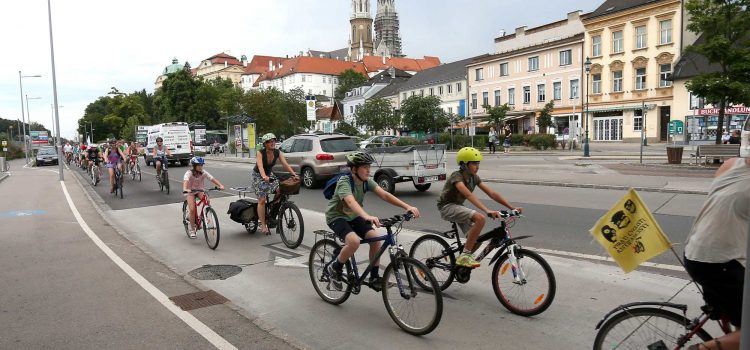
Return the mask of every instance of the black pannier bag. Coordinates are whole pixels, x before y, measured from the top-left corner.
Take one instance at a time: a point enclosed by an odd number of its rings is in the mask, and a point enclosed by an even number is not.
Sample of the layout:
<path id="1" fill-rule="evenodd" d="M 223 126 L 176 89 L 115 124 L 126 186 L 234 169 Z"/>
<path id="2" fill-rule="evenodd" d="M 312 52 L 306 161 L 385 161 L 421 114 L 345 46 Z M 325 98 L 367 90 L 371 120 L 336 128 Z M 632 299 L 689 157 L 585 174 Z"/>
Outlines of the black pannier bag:
<path id="1" fill-rule="evenodd" d="M 240 199 L 237 201 L 231 202 L 228 209 L 227 213 L 233 221 L 244 224 L 252 221 L 257 218 L 257 208 L 256 210 L 257 203 L 251 201 L 246 199 Z"/>

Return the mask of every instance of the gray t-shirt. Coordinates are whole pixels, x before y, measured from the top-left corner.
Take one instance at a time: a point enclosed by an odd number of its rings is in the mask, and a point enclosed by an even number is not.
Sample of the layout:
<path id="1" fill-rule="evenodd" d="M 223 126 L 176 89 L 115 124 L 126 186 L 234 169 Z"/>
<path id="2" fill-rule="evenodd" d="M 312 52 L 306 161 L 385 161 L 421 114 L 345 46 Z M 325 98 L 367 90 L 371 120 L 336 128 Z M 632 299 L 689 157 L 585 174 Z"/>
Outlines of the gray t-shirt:
<path id="1" fill-rule="evenodd" d="M 741 158 L 736 160 L 729 170 L 713 180 L 707 199 L 696 219 L 687 240 L 685 251 L 685 256 L 690 260 L 709 263 L 725 263 L 735 259 L 744 266 L 746 265 L 746 247 L 748 236 L 748 219 L 750 215 L 750 169 L 745 160 Z"/>

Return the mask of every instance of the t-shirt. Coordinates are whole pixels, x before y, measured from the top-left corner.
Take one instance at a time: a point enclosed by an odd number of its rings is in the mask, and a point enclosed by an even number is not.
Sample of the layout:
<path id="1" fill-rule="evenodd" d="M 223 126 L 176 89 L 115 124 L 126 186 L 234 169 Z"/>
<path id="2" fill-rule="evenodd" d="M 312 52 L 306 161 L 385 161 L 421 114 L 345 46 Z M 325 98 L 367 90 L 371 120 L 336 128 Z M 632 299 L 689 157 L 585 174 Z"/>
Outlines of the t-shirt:
<path id="1" fill-rule="evenodd" d="M 461 182 L 472 192 L 482 182 L 478 175 L 466 175 L 466 179 L 464 179 L 464 175 L 462 171 L 459 170 L 452 173 L 448 178 L 441 193 L 441 195 L 437 203 L 439 209 L 442 209 L 446 205 L 451 203 L 461 205 L 465 202 L 466 198 L 462 195 L 456 187 L 456 183 Z"/>
<path id="2" fill-rule="evenodd" d="M 99 156 L 99 149 L 96 147 L 89 147 L 86 151 L 89 158 L 89 159 L 98 158 Z"/>
<path id="3" fill-rule="evenodd" d="M 71 145 L 67 144 L 64 147 L 64 152 L 68 153 L 72 152 L 73 148 Z"/>
<path id="4" fill-rule="evenodd" d="M 211 174 L 204 170 L 201 174 L 197 176 L 193 176 L 193 170 L 187 170 L 183 178 L 183 181 L 188 181 L 188 185 L 187 188 L 192 190 L 193 189 L 197 189 L 204 190 L 205 186 L 204 182 L 207 178 L 210 182 L 215 178 Z"/>
<path id="5" fill-rule="evenodd" d="M 334 193 L 329 202 L 326 208 L 326 222 L 330 223 L 339 218 L 343 218 L 349 221 L 354 220 L 358 215 L 344 202 L 344 198 L 349 195 L 353 195 L 358 204 L 362 207 L 365 193 L 364 190 L 364 182 L 357 187 L 357 181 L 355 177 L 354 181 L 355 187 L 353 192 L 351 187 L 349 174 L 339 177 Z M 377 183 L 373 180 L 369 178 L 367 180 L 368 191 L 372 191 L 377 187 Z"/>

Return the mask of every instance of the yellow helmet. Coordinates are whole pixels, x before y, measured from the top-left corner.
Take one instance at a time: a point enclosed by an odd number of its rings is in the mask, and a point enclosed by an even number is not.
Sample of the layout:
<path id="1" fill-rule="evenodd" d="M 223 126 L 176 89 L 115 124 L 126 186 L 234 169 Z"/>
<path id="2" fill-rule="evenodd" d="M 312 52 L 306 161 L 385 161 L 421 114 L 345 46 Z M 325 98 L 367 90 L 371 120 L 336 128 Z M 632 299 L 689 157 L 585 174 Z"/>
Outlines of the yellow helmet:
<path id="1" fill-rule="evenodd" d="M 472 147 L 464 147 L 457 152 L 456 159 L 457 164 L 460 165 L 463 161 L 463 163 L 474 162 L 479 162 L 483 160 L 482 154 L 476 149 Z"/>

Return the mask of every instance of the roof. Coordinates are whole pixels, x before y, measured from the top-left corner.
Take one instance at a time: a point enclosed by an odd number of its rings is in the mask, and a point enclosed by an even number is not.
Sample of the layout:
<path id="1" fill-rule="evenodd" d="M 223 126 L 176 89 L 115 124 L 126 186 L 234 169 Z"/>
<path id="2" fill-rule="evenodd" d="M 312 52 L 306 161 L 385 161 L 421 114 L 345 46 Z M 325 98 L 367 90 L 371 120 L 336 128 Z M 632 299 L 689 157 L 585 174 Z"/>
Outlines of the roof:
<path id="1" fill-rule="evenodd" d="M 677 62 L 675 64 L 673 69 L 672 80 L 688 79 L 703 73 L 716 73 L 721 72 L 721 66 L 716 63 L 710 63 L 706 57 L 698 53 L 692 52 L 684 52 Z M 745 36 L 744 40 L 739 40 L 733 44 L 736 47 L 746 47 L 748 42 L 750 42 L 750 33 Z M 692 45 L 701 45 L 706 43 L 706 38 L 704 34 L 701 34 Z"/>
<path id="2" fill-rule="evenodd" d="M 341 107 L 340 103 L 337 102 L 333 105 L 335 106 L 320 108 L 316 110 L 316 119 L 318 120 L 327 119 L 331 121 L 342 120 Z"/>
<path id="3" fill-rule="evenodd" d="M 329 51 L 308 50 L 309 56 L 314 57 L 321 57 L 321 54 L 325 58 L 329 58 L 342 60 L 346 59 L 349 54 L 349 47 L 345 48 Z"/>
<path id="4" fill-rule="evenodd" d="M 660 0 L 605 0 L 597 9 L 583 17 L 584 21 L 585 20 L 618 12 L 632 8 L 646 5 L 652 3 L 662 1 Z"/>
<path id="5" fill-rule="evenodd" d="M 405 83 L 409 81 L 410 78 L 397 78 L 392 80 L 390 84 L 372 96 L 371 95 L 371 99 L 380 98 L 384 98 L 393 96 L 397 95 L 400 89 Z"/>
<path id="6" fill-rule="evenodd" d="M 439 57 L 425 56 L 421 59 L 408 58 L 404 57 L 391 57 L 391 58 L 380 56 L 365 56 L 362 61 L 368 72 L 380 71 L 392 67 L 405 71 L 410 71 L 417 72 L 437 66 L 441 63 Z"/>
<path id="7" fill-rule="evenodd" d="M 245 74 L 260 74 L 269 70 L 269 60 L 274 64 L 272 65 L 277 65 L 283 61 L 287 58 L 259 55 L 255 55 L 245 68 Z"/>
<path id="8" fill-rule="evenodd" d="M 419 72 L 400 88 L 403 90 L 409 90 L 421 86 L 431 85 L 437 83 L 451 81 L 461 79 L 465 79 L 467 72 L 466 65 L 476 59 L 488 55 L 483 55 L 445 64 Z"/>
<path id="9" fill-rule="evenodd" d="M 225 53 L 221 53 L 211 56 L 205 60 L 209 60 L 212 64 L 225 64 L 225 63 L 229 65 L 242 65 L 242 64 L 236 57 L 229 55 Z"/>
<path id="10" fill-rule="evenodd" d="M 272 71 L 265 72 L 258 78 L 254 84 L 256 87 L 261 81 L 276 79 L 296 73 L 311 73 L 327 75 L 340 75 L 344 70 L 351 69 L 365 75 L 367 74 L 365 67 L 362 63 L 337 60 L 326 58 L 300 56 L 282 61 L 280 67 Z"/>
<path id="11" fill-rule="evenodd" d="M 375 75 L 366 82 L 365 81 L 364 85 L 372 85 L 378 83 L 384 82 L 388 82 L 394 78 L 408 78 L 412 77 L 412 74 L 402 70 L 393 67 L 393 71 L 389 68 Z"/>

